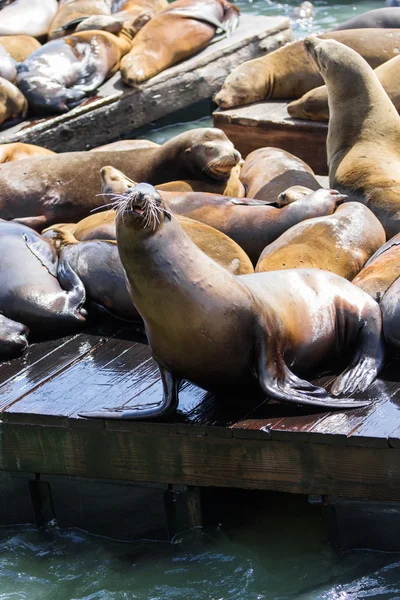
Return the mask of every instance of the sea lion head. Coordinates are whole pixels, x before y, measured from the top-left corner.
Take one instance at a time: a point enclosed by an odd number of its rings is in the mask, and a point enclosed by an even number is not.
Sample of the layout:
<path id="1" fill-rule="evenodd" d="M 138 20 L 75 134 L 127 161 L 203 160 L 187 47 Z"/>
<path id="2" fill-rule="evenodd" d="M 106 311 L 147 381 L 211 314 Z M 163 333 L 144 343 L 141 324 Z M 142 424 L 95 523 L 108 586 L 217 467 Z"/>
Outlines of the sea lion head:
<path id="1" fill-rule="evenodd" d="M 214 100 L 221 109 L 227 109 L 252 103 L 262 101 L 269 97 L 269 88 L 268 77 L 261 76 L 258 67 L 249 63 L 244 63 L 232 71 L 225 80 L 221 90 L 214 96 Z"/>
<path id="2" fill-rule="evenodd" d="M 100 173 L 102 185 L 102 194 L 107 195 L 122 195 L 129 189 L 135 187 L 137 183 L 129 178 L 117 169 L 111 166 L 106 166 L 101 169 Z"/>
<path id="3" fill-rule="evenodd" d="M 335 40 L 330 40 L 320 39 L 314 36 L 310 36 L 304 39 L 304 45 L 307 53 L 313 60 L 321 74 L 325 80 L 335 78 L 335 80 L 340 77 L 340 74 L 344 74 L 348 78 L 350 73 L 358 79 L 360 61 L 365 64 L 364 58 L 363 60 L 360 55 L 343 44 Z"/>
<path id="4" fill-rule="evenodd" d="M 276 204 L 279 209 L 290 204 L 298 200 L 300 200 L 309 195 L 313 193 L 313 190 L 304 186 L 298 185 L 294 185 L 296 186 L 292 186 L 283 192 L 279 194 L 277 203 Z"/>
<path id="5" fill-rule="evenodd" d="M 203 128 L 195 130 L 188 131 L 188 142 L 184 151 L 186 156 L 190 155 L 194 177 L 198 174 L 199 169 L 205 176 L 218 180 L 227 181 L 231 174 L 232 169 L 238 165 L 241 159 L 241 155 L 234 147 L 223 131 L 215 128 Z"/>
<path id="6" fill-rule="evenodd" d="M 327 99 L 326 88 L 323 86 L 316 88 L 303 95 L 300 99 L 292 101 L 287 107 L 288 112 L 291 117 L 295 118 L 316 120 L 319 121 L 325 121 L 329 120 L 329 111 Z"/>
<path id="7" fill-rule="evenodd" d="M 136 235 L 141 234 L 147 235 L 153 233 L 163 226 L 165 220 L 171 220 L 171 214 L 167 209 L 158 191 L 152 185 L 145 183 L 141 183 L 127 190 L 124 194 L 119 196 L 115 205 L 117 230 L 120 221 L 129 226 L 130 231 L 134 230 Z"/>

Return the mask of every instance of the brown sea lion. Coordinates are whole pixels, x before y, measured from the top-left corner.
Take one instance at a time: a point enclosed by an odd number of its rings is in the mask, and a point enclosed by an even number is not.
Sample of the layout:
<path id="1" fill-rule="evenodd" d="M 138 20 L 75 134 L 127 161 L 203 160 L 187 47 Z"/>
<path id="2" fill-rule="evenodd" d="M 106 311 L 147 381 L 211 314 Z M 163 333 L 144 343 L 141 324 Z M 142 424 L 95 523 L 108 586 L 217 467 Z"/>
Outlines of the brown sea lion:
<path id="1" fill-rule="evenodd" d="M 4 36 L 9 35 L 27 35 L 35 37 L 40 37 L 47 34 L 52 20 L 56 14 L 58 6 L 57 0 L 14 0 L 12 3 L 4 7 L 0 12 L 0 35 Z"/>
<path id="2" fill-rule="evenodd" d="M 88 17 L 94 15 L 110 15 L 112 2 L 109 0 L 62 0 L 59 5 L 57 13 L 49 26 L 49 40 L 64 36 L 66 32 L 60 29 L 68 23 L 77 19 Z"/>
<path id="3" fill-rule="evenodd" d="M 256 266 L 255 272 L 273 271 L 282 269 L 313 268 L 321 269 L 335 273 L 351 281 L 360 271 L 366 262 L 386 240 L 384 229 L 378 220 L 368 208 L 359 203 L 353 202 L 341 205 L 332 215 L 307 220 L 289 229 L 273 243 L 266 247 L 262 253 Z"/>
<path id="4" fill-rule="evenodd" d="M 12 83 L 4 78 L 0 77 L 0 125 L 10 120 L 23 120 L 27 114 L 28 108 L 28 103 L 26 99 L 19 89 Z"/>
<path id="5" fill-rule="evenodd" d="M 364 267 L 353 281 L 353 283 L 361 288 L 375 299 L 379 303 L 392 283 L 400 276 L 400 234 L 397 234 L 381 247 L 375 253 L 368 261 Z"/>
<path id="6" fill-rule="evenodd" d="M 27 35 L 12 35 L 8 36 L 0 36 L 0 44 L 10 55 L 17 63 L 22 62 L 35 51 L 39 49 L 41 46 L 40 42 L 34 37 Z"/>
<path id="7" fill-rule="evenodd" d="M 230 171 L 240 162 L 240 155 L 222 131 L 214 128 L 200 128 L 187 131 L 173 138 L 158 148 L 146 148 L 128 151 L 112 152 L 81 152 L 63 153 L 47 157 L 35 157 L 10 164 L 0 165 L 0 218 L 17 219 L 25 224 L 37 229 L 41 229 L 54 223 L 78 221 L 88 215 L 93 209 L 103 206 L 108 200 L 100 196 L 101 184 L 98 174 L 101 168 L 107 165 L 111 165 L 124 172 L 130 179 L 149 181 L 156 184 L 170 180 L 189 179 L 211 181 L 226 181 L 230 175 Z"/>
<path id="8" fill-rule="evenodd" d="M 326 86 L 322 86 L 312 90 L 299 99 L 290 103 L 287 108 L 288 112 L 292 117 L 312 120 L 325 121 L 329 120 L 328 92 Z M 400 112 L 400 80 L 399 76 L 400 70 L 400 54 L 384 63 L 375 69 L 375 73 L 398 112 Z"/>
<path id="9" fill-rule="evenodd" d="M 226 0 L 176 0 L 146 24 L 135 37 L 130 52 L 121 60 L 121 77 L 126 84 L 134 86 L 143 82 L 206 47 L 213 38 L 217 29 L 220 28 L 231 31 L 235 28 L 238 22 L 239 10 Z"/>
<path id="10" fill-rule="evenodd" d="M 310 36 L 304 42 L 307 51 L 321 71 L 328 88 L 330 115 L 327 143 L 327 151 L 330 185 L 349 196 L 349 200 L 361 202 L 370 208 L 382 223 L 388 239 L 400 231 L 400 117 L 372 69 L 363 58 L 353 50 L 333 40 L 321 40 Z"/>
<path id="11" fill-rule="evenodd" d="M 385 341 L 391 353 L 398 359 L 400 358 L 400 304 L 399 300 L 400 296 L 400 278 L 398 277 L 389 287 L 382 300 L 380 306 L 382 312 L 383 326 L 383 330 Z"/>
<path id="12" fill-rule="evenodd" d="M 85 322 L 85 312 L 82 308 L 85 298 L 84 288 L 66 261 L 58 261 L 56 252 L 52 245 L 38 234 L 27 227 L 14 223 L 0 222 L 0 253 L 8 259 L 0 262 L 0 313 L 9 319 L 25 325 L 32 331 L 40 332 L 58 330 L 81 325 Z"/>
<path id="13" fill-rule="evenodd" d="M 264 100 L 270 98 L 299 98 L 312 89 L 322 85 L 324 81 L 312 62 L 308 60 L 302 41 L 298 40 L 262 57 L 243 63 L 234 69 L 225 81 L 221 90 L 214 99 L 221 108 L 226 109 Z M 397 55 L 400 44 L 400 30 L 366 29 L 345 31 L 329 32 L 319 35 L 319 39 L 332 39 L 337 40 L 350 47 L 363 56 L 373 69 Z"/>
<path id="14" fill-rule="evenodd" d="M 290 204 L 293 202 L 300 200 L 307 196 L 313 192 L 313 190 L 304 186 L 298 185 L 294 185 L 279 194 L 278 199 L 276 203 L 276 208 L 281 208 Z"/>
<path id="15" fill-rule="evenodd" d="M 400 11 L 395 10 L 397 8 L 387 7 L 385 8 L 380 8 L 362 13 L 338 25 L 331 30 L 335 31 L 344 30 L 349 30 L 369 28 L 387 28 L 391 29 L 400 28 Z"/>
<path id="16" fill-rule="evenodd" d="M 331 214 L 343 200 L 341 196 L 328 190 L 321 189 L 281 209 L 264 205 L 259 201 L 248 198 L 240 199 L 205 193 L 179 193 L 160 191 L 160 194 L 173 213 L 185 216 L 209 225 L 229 236 L 241 246 L 255 265 L 264 248 L 292 226 L 306 219 Z M 108 166 L 102 169 L 103 192 L 110 192 L 123 193 L 133 184 L 122 172 Z M 103 219 L 98 225 L 105 228 L 107 223 Z"/>
<path id="17" fill-rule="evenodd" d="M 4 78 L 11 82 L 15 81 L 17 75 L 16 64 L 14 60 L 8 52 L 0 44 L 0 77 Z"/>
<path id="18" fill-rule="evenodd" d="M 13 143 L 0 144 L 0 164 L 37 156 L 48 156 L 56 154 L 52 151 L 42 147 L 30 144 L 17 142 Z M 1 116 L 0 121 L 1 123 Z"/>
<path id="19" fill-rule="evenodd" d="M 240 178 L 245 188 L 248 197 L 271 201 L 276 200 L 280 193 L 295 185 L 301 185 L 316 191 L 321 187 L 312 170 L 305 162 L 286 151 L 278 148 L 270 147 L 260 148 L 250 153 L 246 158 L 241 170 Z"/>
<path id="20" fill-rule="evenodd" d="M 119 151 L 136 149 L 145 148 L 151 148 L 158 147 L 161 145 L 156 143 L 149 140 L 139 139 L 133 140 L 122 140 L 104 145 L 94 148 L 90 150 L 92 152 L 97 151 Z"/>
<path id="21" fill-rule="evenodd" d="M 95 90 L 118 70 L 121 57 L 130 49 L 129 28 L 124 28 L 127 37 L 118 37 L 106 31 L 88 31 L 80 32 L 48 42 L 30 56 L 22 63 L 18 67 L 17 85 L 28 99 L 30 110 L 40 114 L 48 114 L 54 112 L 65 112 L 74 104 Z"/>
<path id="22" fill-rule="evenodd" d="M 245 389 L 248 394 L 248 386 L 257 386 L 269 397 L 284 402 L 329 408 L 348 408 L 366 404 L 348 399 L 331 399 L 326 391 L 298 377 L 306 373 L 315 375 L 328 360 L 331 365 L 337 358 L 350 366 L 334 381 L 331 391 L 335 396 L 352 394 L 366 389 L 378 374 L 383 364 L 383 351 L 380 310 L 375 301 L 361 290 L 337 275 L 314 269 L 304 269 L 234 276 L 218 265 L 197 248 L 185 233 L 177 220 L 169 218 L 169 212 L 157 191 L 149 184 L 138 184 L 122 202 L 117 213 L 117 236 L 119 253 L 126 275 L 129 293 L 144 321 L 146 333 L 153 356 L 159 366 L 165 395 L 157 405 L 124 407 L 80 414 L 86 417 L 109 418 L 143 418 L 158 417 L 177 409 L 180 382 L 185 379 L 209 391 Z"/>

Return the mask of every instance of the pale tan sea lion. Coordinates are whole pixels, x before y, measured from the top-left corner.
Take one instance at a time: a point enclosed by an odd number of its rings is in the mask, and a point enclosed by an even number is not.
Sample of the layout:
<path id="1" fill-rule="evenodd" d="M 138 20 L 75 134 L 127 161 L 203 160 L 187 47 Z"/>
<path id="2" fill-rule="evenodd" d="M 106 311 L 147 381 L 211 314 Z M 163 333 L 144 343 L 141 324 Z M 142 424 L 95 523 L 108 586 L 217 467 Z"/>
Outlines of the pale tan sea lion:
<path id="1" fill-rule="evenodd" d="M 316 68 L 307 57 L 302 41 L 298 40 L 262 57 L 248 61 L 236 67 L 226 79 L 220 92 L 216 95 L 215 100 L 221 108 L 226 109 L 264 100 L 270 98 L 299 98 L 312 89 L 322 85 L 324 81 Z M 329 32 L 319 35 L 319 39 L 334 39 L 350 47 L 363 56 L 374 69 L 384 62 L 398 55 L 400 46 L 400 29 L 361 29 L 345 31 Z"/>
<path id="2" fill-rule="evenodd" d="M 290 115 L 296 118 L 324 121 L 329 121 L 328 91 L 326 86 L 322 86 L 312 90 L 299 99 L 290 103 L 287 108 Z M 398 112 L 400 112 L 400 54 L 384 63 L 375 69 L 375 73 Z"/>
<path id="3" fill-rule="evenodd" d="M 4 78 L 0 77 L 0 125 L 10 120 L 23 120 L 27 114 L 28 108 L 28 103 L 26 99 L 19 89 L 12 83 Z"/>
<path id="4" fill-rule="evenodd" d="M 324 389 L 315 386 L 299 377 L 317 373 L 327 360 L 331 364 L 338 359 L 348 366 L 334 382 L 330 392 L 337 396 L 366 390 L 384 365 L 380 308 L 373 299 L 351 283 L 334 274 L 314 269 L 303 269 L 239 276 L 234 276 L 218 265 L 197 248 L 183 230 L 177 219 L 170 219 L 168 210 L 156 190 L 147 184 L 138 184 L 121 203 L 117 217 L 117 240 L 131 298 L 142 317 L 153 357 L 159 365 L 164 394 L 157 405 L 125 406 L 80 414 L 85 417 L 108 418 L 146 418 L 163 416 L 177 409 L 180 382 L 185 379 L 209 391 L 248 389 L 255 386 L 271 398 L 284 402 L 329 408 L 346 408 L 364 405 L 349 399 L 332 399 Z"/>
<path id="5" fill-rule="evenodd" d="M 57 0 L 16 0 L 0 11 L 0 36 L 11 35 L 27 35 L 35 37 L 45 36 L 48 32 L 52 20 L 56 14 L 58 6 Z"/>
<path id="6" fill-rule="evenodd" d="M 49 28 L 49 40 L 61 37 L 66 33 L 61 28 L 68 23 L 82 17 L 88 17 L 94 15 L 111 15 L 111 4 L 110 0 L 65 0 L 60 3 L 57 13 L 54 17 Z"/>
<path id="7" fill-rule="evenodd" d="M 351 281 L 360 271 L 369 258 L 385 243 L 386 237 L 383 227 L 371 211 L 360 203 L 350 202 L 338 207 L 334 214 L 305 221 L 289 229 L 273 243 L 266 247 L 262 253 L 256 266 L 255 272 L 273 271 L 282 269 L 315 268 L 335 273 Z"/>
<path id="8" fill-rule="evenodd" d="M 18 63 L 22 62 L 35 51 L 40 48 L 41 44 L 36 38 L 28 35 L 8 35 L 6 36 L 0 36 L 0 44 L 10 55 Z"/>
<path id="9" fill-rule="evenodd" d="M 376 251 L 374 255 L 368 260 L 364 267 L 353 281 L 354 284 L 358 286 L 375 299 L 379 303 L 392 283 L 400 276 L 400 234 L 397 234 L 384 245 Z"/>
<path id="10" fill-rule="evenodd" d="M 56 154 L 52 151 L 42 147 L 30 144 L 17 142 L 13 143 L 0 144 L 0 164 L 28 158 L 35 156 L 48 156 Z"/>
<path id="11" fill-rule="evenodd" d="M 333 40 L 321 40 L 311 37 L 304 41 L 307 51 L 321 71 L 328 88 L 330 113 L 327 146 L 330 185 L 341 192 L 347 194 L 350 200 L 362 202 L 372 210 L 384 226 L 388 239 L 400 231 L 400 117 L 372 69 L 361 56 L 351 49 Z"/>
<path id="12" fill-rule="evenodd" d="M 167 68 L 205 48 L 213 38 L 218 27 L 228 30 L 234 29 L 238 21 L 239 10 L 226 0 L 176 0 L 147 23 L 134 38 L 131 50 L 121 61 L 121 77 L 126 84 L 133 86 L 137 85 L 153 77 Z"/>
<path id="13" fill-rule="evenodd" d="M 11 82 L 15 81 L 17 74 L 16 64 L 14 60 L 8 52 L 0 44 L 0 77 L 1 77 Z"/>

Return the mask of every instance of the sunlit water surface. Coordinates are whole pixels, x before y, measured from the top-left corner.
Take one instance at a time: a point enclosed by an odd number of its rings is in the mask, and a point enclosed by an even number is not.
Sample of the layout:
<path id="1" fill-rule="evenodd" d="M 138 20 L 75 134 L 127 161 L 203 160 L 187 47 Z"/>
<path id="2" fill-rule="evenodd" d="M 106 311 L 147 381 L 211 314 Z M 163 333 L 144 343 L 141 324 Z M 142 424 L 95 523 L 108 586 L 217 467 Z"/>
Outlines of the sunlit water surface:
<path id="1" fill-rule="evenodd" d="M 0 529 L 0 600 L 179 600 L 360 600 L 400 600 L 400 555 L 359 551 L 336 554 L 329 547 L 320 515 L 316 508 L 307 506 L 303 499 L 293 498 L 278 507 L 256 511 L 252 508 L 238 510 L 237 518 L 230 518 L 219 527 L 207 527 L 200 536 L 193 532 L 183 534 L 172 544 L 164 542 L 116 542 L 88 535 L 80 531 L 60 531 L 56 527 L 41 532 L 30 526 Z M 358 13 L 383 6 L 383 2 L 370 0 L 353 3 L 344 0 L 333 3 L 322 0 L 316 0 L 314 21 L 302 24 L 296 29 L 296 36 L 329 27 Z M 238 0 L 237 5 L 245 12 L 268 15 L 289 15 L 295 3 L 280 3 L 267 0 Z M 205 117 L 194 121 L 154 128 L 144 136 L 160 143 L 188 128 L 211 125 L 211 117 Z"/>

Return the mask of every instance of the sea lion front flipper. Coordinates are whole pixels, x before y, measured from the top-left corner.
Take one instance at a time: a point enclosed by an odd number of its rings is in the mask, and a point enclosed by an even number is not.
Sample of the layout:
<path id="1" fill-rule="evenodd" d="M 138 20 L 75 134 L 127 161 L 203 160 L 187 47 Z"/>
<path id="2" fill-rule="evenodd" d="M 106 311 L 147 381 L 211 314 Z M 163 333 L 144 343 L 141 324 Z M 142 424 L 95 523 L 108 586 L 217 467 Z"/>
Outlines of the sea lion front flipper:
<path id="1" fill-rule="evenodd" d="M 69 308 L 72 312 L 81 313 L 83 317 L 87 316 L 86 311 L 82 308 L 86 300 L 86 290 L 81 280 L 65 258 L 60 258 L 57 271 L 57 278 L 63 290 L 67 291 Z"/>
<path id="2" fill-rule="evenodd" d="M 264 206 L 266 205 L 271 206 L 278 207 L 278 202 L 276 201 L 270 201 L 262 200 L 247 198 L 230 198 L 229 201 L 232 204 L 236 205 L 255 206 Z"/>
<path id="3" fill-rule="evenodd" d="M 23 233 L 23 238 L 27 247 L 31 252 L 47 270 L 51 275 L 57 278 L 58 257 L 55 249 L 51 243 L 46 243 L 43 239 L 32 233 Z"/>
<path id="4" fill-rule="evenodd" d="M 160 372 L 163 388 L 163 397 L 161 402 L 134 406 L 131 407 L 123 406 L 101 411 L 85 412 L 79 413 L 79 417 L 92 418 L 113 419 L 136 420 L 154 418 L 160 418 L 176 411 L 178 404 L 179 389 L 181 380 L 176 378 L 171 372 L 159 365 Z"/>

